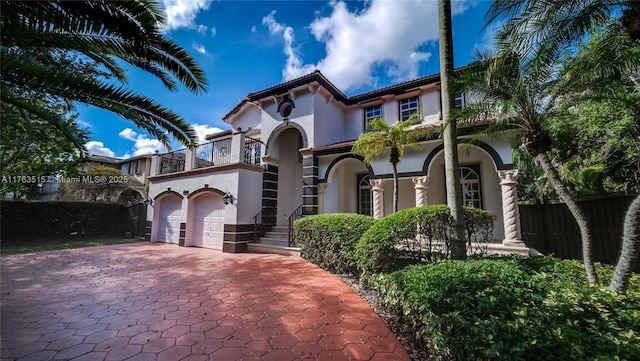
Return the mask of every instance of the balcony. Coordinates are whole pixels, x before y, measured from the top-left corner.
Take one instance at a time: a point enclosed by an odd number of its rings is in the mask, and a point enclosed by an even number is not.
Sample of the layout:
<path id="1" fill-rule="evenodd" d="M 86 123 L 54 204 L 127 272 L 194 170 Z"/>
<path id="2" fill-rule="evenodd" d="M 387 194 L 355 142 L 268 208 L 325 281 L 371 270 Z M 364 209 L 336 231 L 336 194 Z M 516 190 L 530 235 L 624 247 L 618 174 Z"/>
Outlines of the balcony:
<path id="1" fill-rule="evenodd" d="M 192 148 L 187 148 L 161 154 L 154 156 L 152 167 L 152 176 L 176 173 L 200 169 L 211 168 L 234 164 L 246 164 L 259 166 L 264 144 L 260 140 L 247 137 L 243 133 L 239 132 L 238 133 L 201 144 Z"/>

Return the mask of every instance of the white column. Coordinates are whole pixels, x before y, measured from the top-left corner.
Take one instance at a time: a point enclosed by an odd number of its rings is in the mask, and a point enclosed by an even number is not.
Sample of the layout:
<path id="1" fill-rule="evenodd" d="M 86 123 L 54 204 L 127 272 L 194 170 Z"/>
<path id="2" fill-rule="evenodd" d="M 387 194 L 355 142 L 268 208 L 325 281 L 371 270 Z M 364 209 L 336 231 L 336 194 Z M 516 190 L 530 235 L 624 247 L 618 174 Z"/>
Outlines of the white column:
<path id="1" fill-rule="evenodd" d="M 418 207 L 427 205 L 427 195 L 429 176 L 423 176 L 421 177 L 411 177 L 414 184 L 415 196 L 415 206 Z"/>
<path id="2" fill-rule="evenodd" d="M 384 217 L 384 179 L 374 179 L 369 183 L 371 183 L 373 195 L 373 215 L 375 219 L 380 219 Z"/>
<path id="3" fill-rule="evenodd" d="M 325 182 L 323 183 L 318 183 L 317 188 L 318 195 L 317 193 L 318 200 L 317 198 L 318 204 L 318 214 L 324 214 L 324 198 L 326 189 L 329 183 Z"/>
<path id="4" fill-rule="evenodd" d="M 233 132 L 231 143 L 231 147 L 230 151 L 231 151 L 230 163 L 233 164 L 240 163 L 244 163 L 244 156 L 245 136 L 244 132 L 240 131 Z"/>
<path id="5" fill-rule="evenodd" d="M 525 246 L 521 236 L 520 222 L 518 205 L 517 188 L 518 170 L 503 170 L 498 172 L 502 193 L 502 207 L 503 213 L 504 235 L 503 245 L 516 246 Z"/>

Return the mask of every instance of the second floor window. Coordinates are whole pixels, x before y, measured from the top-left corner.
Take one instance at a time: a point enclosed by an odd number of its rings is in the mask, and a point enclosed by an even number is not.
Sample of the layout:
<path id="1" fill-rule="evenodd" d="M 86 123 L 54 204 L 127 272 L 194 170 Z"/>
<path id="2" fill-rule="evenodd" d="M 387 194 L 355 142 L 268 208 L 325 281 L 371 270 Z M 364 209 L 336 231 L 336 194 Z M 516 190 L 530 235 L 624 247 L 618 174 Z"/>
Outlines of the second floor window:
<path id="1" fill-rule="evenodd" d="M 418 97 L 416 96 L 414 97 L 407 98 L 399 101 L 400 115 L 400 121 L 404 121 L 410 118 L 412 114 L 419 112 L 419 104 Z"/>
<path id="2" fill-rule="evenodd" d="M 381 118 L 382 116 L 382 109 L 381 105 L 378 105 L 374 106 L 368 107 L 364 109 L 364 130 L 366 131 L 371 129 L 370 124 L 370 122 L 374 119 Z"/>
<path id="3" fill-rule="evenodd" d="M 460 109 L 464 106 L 465 101 L 464 97 L 464 93 L 459 92 L 455 92 L 454 94 L 455 108 Z"/>

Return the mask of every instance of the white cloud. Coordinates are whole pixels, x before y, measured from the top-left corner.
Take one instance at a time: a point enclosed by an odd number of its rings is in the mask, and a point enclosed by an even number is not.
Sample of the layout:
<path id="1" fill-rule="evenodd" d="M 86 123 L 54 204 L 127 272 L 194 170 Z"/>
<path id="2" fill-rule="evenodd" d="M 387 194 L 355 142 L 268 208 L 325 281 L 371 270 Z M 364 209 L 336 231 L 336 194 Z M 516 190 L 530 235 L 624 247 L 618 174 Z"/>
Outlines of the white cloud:
<path id="1" fill-rule="evenodd" d="M 294 32 L 291 27 L 277 22 L 274 11 L 263 18 L 263 25 L 267 26 L 271 34 L 282 36 L 284 41 L 284 51 L 288 58 L 283 69 L 283 80 L 289 80 L 319 69 L 340 88 L 345 90 L 375 83 L 373 72 L 378 67 L 383 66 L 388 75 L 400 80 L 415 78 L 418 74 L 419 63 L 428 61 L 432 54 L 419 48 L 429 42 L 438 40 L 438 20 L 437 1 L 421 0 L 388 1 L 384 0 L 371 0 L 366 8 L 357 12 L 350 12 L 345 3 L 341 1 L 330 1 L 331 15 L 324 17 L 318 17 L 308 26 L 315 39 L 325 45 L 326 56 L 315 64 L 305 64 L 293 44 Z M 467 1 L 453 1 L 452 10 L 454 15 L 463 12 L 474 4 Z"/>
<path id="2" fill-rule="evenodd" d="M 206 48 L 201 44 L 194 42 L 192 44 L 192 48 L 198 52 L 199 53 L 205 55 L 207 54 Z"/>
<path id="3" fill-rule="evenodd" d="M 172 30 L 180 28 L 186 28 L 193 29 L 197 27 L 195 23 L 196 15 L 202 10 L 208 10 L 212 0 L 162 0 L 165 10 L 167 22 L 166 26 L 166 30 Z"/>
<path id="4" fill-rule="evenodd" d="M 120 137 L 128 140 L 135 141 L 138 134 L 130 128 L 125 128 L 118 134 Z"/>
<path id="5" fill-rule="evenodd" d="M 197 25 L 196 30 L 203 35 L 205 35 L 208 29 L 209 28 L 205 25 Z"/>
<path id="6" fill-rule="evenodd" d="M 217 31 L 215 27 L 211 27 L 210 33 L 211 31 L 211 37 L 215 37 L 217 35 Z"/>
<path id="7" fill-rule="evenodd" d="M 503 24 L 498 22 L 493 22 L 489 27 L 485 29 L 481 37 L 474 45 L 474 49 L 482 52 L 491 51 L 491 52 L 495 50 L 495 38 L 499 30 L 502 28 Z"/>
<path id="8" fill-rule="evenodd" d="M 134 142 L 133 148 L 134 148 L 133 156 L 135 156 L 155 153 L 156 150 L 162 153 L 167 151 L 166 147 L 157 139 L 150 139 L 147 135 L 139 134 L 134 131 L 130 128 L 124 128 L 119 134 L 120 137 Z M 129 155 L 128 151 L 125 155 Z"/>
<path id="9" fill-rule="evenodd" d="M 257 32 L 257 29 L 256 25 L 253 25 L 251 28 L 251 32 L 253 33 Z"/>
<path id="10" fill-rule="evenodd" d="M 204 125 L 198 124 L 197 123 L 192 125 L 197 134 L 198 138 L 198 143 L 201 144 L 205 142 L 206 142 L 205 136 L 211 134 L 217 133 L 222 131 L 224 130 L 217 127 L 211 127 L 207 125 L 202 124 Z"/>
<path id="11" fill-rule="evenodd" d="M 111 157 L 115 157 L 115 153 L 110 149 L 104 146 L 104 143 L 99 141 L 90 141 L 86 143 L 85 142 L 85 147 L 89 154 L 92 155 L 101 155 Z"/>
<path id="12" fill-rule="evenodd" d="M 81 128 L 89 129 L 91 128 L 91 124 L 85 121 L 81 120 L 77 119 L 79 120 L 76 120 L 77 125 Z"/>

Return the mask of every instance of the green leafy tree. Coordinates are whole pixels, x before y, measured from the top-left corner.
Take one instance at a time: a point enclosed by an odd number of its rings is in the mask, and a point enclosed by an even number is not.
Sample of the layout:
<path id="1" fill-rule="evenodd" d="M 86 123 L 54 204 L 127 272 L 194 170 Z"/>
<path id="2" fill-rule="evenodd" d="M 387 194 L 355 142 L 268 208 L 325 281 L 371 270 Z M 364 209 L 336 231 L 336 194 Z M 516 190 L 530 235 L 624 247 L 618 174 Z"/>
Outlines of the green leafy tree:
<path id="1" fill-rule="evenodd" d="M 166 21 L 157 2 L 144 0 L 114 1 L 3 1 L 0 14 L 1 100 L 16 107 L 25 115 L 36 116 L 64 132 L 64 119 L 33 99 L 60 100 L 70 103 L 77 102 L 95 106 L 118 114 L 168 145 L 168 134 L 187 146 L 197 139 L 195 132 L 180 116 L 145 96 L 137 94 L 123 85 L 114 84 L 114 79 L 125 85 L 127 80 L 123 66 L 123 62 L 155 76 L 170 90 L 177 90 L 179 82 L 195 94 L 206 90 L 205 76 L 194 60 L 186 51 L 163 35 L 161 30 Z M 77 71 L 78 62 L 91 63 L 104 72 L 111 80 Z M 81 138 L 77 134 L 64 133 L 82 150 Z M 68 54 L 78 54 L 77 58 L 70 60 Z"/>
<path id="2" fill-rule="evenodd" d="M 82 174 L 79 178 L 80 181 L 72 183 L 65 183 L 65 193 L 77 196 L 79 192 L 83 192 L 87 200 L 92 201 L 114 202 L 117 200 L 116 195 L 130 187 L 136 187 L 141 188 L 143 185 L 133 178 L 122 174 L 121 170 L 105 166 L 97 166 Z"/>
<path id="3" fill-rule="evenodd" d="M 33 102 L 64 120 L 59 124 L 66 128 L 66 132 L 56 128 L 51 129 L 50 124 L 36 116 L 24 116 L 19 109 L 12 105 L 0 102 L 2 129 L 0 133 L 0 171 L 3 179 L 2 188 L 2 193 L 12 192 L 15 198 L 19 198 L 25 195 L 31 197 L 38 193 L 38 187 L 42 179 L 52 179 L 58 175 L 65 175 L 72 176 L 77 174 L 78 167 L 82 161 L 81 154 L 72 142 L 66 137 L 65 133 L 76 134 L 82 142 L 86 142 L 88 138 L 88 132 L 78 127 L 75 121 L 76 115 L 67 111 L 62 103 L 52 106 L 41 100 Z M 31 178 L 20 178 L 27 175 Z"/>
<path id="4" fill-rule="evenodd" d="M 394 214 L 398 209 L 398 180 L 397 165 L 404 154 L 405 147 L 418 147 L 418 140 L 426 138 L 434 132 L 433 128 L 415 125 L 419 115 L 415 112 L 410 118 L 404 121 L 399 121 L 390 126 L 383 119 L 379 118 L 375 119 L 370 122 L 370 131 L 362 133 L 355 143 L 352 149 L 353 153 L 363 156 L 366 163 L 370 163 L 374 159 L 380 156 L 388 150 L 389 152 L 389 161 L 392 165 L 394 187 L 393 200 L 394 198 L 393 210 Z"/>
<path id="5" fill-rule="evenodd" d="M 442 117 L 444 124 L 442 132 L 444 148 L 447 200 L 453 220 L 453 230 L 451 244 L 452 258 L 457 259 L 466 259 L 465 234 L 465 224 L 463 210 L 462 190 L 460 186 L 460 179 L 458 150 L 457 127 L 456 120 L 450 116 L 451 111 L 455 106 L 453 83 L 454 68 L 451 11 L 451 0 L 438 0 L 439 34 L 439 46 L 440 62 Z"/>

